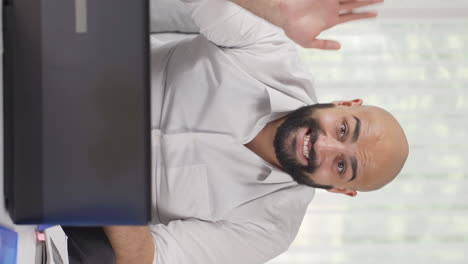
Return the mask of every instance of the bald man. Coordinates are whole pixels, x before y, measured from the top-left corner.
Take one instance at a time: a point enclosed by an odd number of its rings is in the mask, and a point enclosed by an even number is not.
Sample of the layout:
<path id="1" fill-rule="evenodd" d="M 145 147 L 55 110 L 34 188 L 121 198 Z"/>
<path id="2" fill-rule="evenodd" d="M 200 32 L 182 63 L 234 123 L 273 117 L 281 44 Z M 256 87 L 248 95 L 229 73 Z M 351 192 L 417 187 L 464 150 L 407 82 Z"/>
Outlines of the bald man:
<path id="1" fill-rule="evenodd" d="M 316 187 L 354 197 L 359 192 L 379 189 L 394 179 L 402 168 L 408 155 L 408 145 L 404 132 L 391 114 L 378 107 L 363 105 L 362 100 L 340 101 L 318 105 L 309 72 L 301 63 L 292 40 L 306 47 L 325 49 L 338 49 L 340 44 L 334 41 L 316 39 L 320 32 L 339 23 L 376 16 L 374 12 L 354 13 L 353 9 L 382 1 L 294 0 L 233 0 L 236 4 L 223 0 L 183 0 L 201 34 L 180 40 L 164 43 L 153 41 L 152 66 L 152 104 L 154 175 L 154 213 L 156 222 L 147 227 L 106 227 L 105 231 L 112 245 L 118 263 L 193 264 L 264 263 L 287 249 L 294 239 Z"/>
<path id="2" fill-rule="evenodd" d="M 288 173 L 299 183 L 313 187 L 325 189 L 331 192 L 340 193 L 355 197 L 358 191 L 371 191 L 376 190 L 386 185 L 396 177 L 403 166 L 408 154 L 408 144 L 404 133 L 397 121 L 391 114 L 380 108 L 373 106 L 363 106 L 360 98 L 352 101 L 339 101 L 328 104 L 317 104 L 303 107 L 283 118 L 271 122 L 250 142 L 246 146 L 267 161 Z"/>

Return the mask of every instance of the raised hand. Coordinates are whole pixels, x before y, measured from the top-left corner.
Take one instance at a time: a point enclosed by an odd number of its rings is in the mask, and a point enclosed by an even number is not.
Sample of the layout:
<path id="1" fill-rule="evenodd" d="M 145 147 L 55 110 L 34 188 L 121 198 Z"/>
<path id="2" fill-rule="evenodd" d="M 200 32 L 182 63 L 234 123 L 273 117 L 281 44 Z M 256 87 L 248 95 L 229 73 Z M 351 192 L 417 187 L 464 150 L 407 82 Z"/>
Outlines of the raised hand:
<path id="1" fill-rule="evenodd" d="M 339 49 L 340 45 L 338 41 L 317 39 L 318 35 L 322 32 L 336 25 L 355 20 L 370 18 L 377 16 L 377 12 L 355 12 L 355 9 L 383 2 L 383 0 L 281 0 L 278 7 L 279 11 L 279 19 L 276 24 L 283 28 L 288 37 L 300 45 L 306 48 L 329 49 Z"/>

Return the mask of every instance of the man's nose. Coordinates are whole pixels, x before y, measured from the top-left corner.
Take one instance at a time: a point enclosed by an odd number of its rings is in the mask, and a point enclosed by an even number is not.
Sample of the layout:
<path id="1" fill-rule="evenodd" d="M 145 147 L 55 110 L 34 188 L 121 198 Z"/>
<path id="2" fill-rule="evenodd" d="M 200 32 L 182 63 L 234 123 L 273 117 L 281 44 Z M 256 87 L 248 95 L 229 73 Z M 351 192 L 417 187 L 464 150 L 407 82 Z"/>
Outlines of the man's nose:
<path id="1" fill-rule="evenodd" d="M 322 155 L 327 155 L 325 154 L 340 152 L 344 152 L 345 148 L 344 149 L 344 144 L 340 141 L 334 138 L 329 136 L 319 135 L 319 136 L 314 146 L 316 153 L 323 158 Z"/>

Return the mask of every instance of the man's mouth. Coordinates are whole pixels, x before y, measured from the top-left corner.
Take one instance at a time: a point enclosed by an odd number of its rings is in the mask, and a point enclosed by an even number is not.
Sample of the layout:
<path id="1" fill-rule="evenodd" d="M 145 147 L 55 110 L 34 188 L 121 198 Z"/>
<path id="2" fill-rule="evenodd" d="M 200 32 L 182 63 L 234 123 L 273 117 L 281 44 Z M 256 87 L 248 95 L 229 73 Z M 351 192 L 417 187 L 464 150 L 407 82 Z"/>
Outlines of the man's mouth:
<path id="1" fill-rule="evenodd" d="M 299 130 L 297 137 L 296 148 L 296 152 L 299 163 L 303 165 L 304 166 L 308 166 L 309 164 L 310 157 L 312 144 L 311 141 L 311 130 L 308 128 L 304 128 Z"/>
<path id="2" fill-rule="evenodd" d="M 311 137 L 310 133 L 304 136 L 303 147 L 303 152 L 304 156 L 308 159 L 310 159 L 309 154 L 309 147 L 310 137 Z"/>

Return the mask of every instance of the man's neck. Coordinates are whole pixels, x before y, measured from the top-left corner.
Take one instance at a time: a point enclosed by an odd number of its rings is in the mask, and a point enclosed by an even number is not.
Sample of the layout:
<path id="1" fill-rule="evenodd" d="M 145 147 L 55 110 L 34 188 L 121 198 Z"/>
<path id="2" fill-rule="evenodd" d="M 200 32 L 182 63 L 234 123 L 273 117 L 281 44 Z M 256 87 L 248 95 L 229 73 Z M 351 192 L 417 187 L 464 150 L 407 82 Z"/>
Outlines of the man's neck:
<path id="1" fill-rule="evenodd" d="M 245 145 L 249 149 L 264 160 L 269 163 L 280 169 L 281 169 L 281 166 L 278 160 L 277 160 L 273 144 L 277 129 L 281 125 L 285 118 L 281 118 L 270 122 L 256 135 L 254 139 Z"/>

